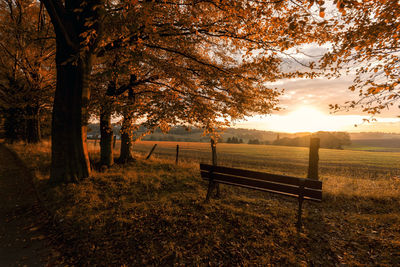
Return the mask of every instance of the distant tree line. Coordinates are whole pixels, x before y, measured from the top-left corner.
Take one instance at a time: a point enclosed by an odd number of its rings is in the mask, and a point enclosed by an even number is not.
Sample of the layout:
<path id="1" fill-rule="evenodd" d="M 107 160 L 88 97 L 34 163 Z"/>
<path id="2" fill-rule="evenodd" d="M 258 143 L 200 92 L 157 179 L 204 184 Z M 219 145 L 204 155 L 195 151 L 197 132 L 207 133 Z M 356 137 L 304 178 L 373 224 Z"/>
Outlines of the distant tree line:
<path id="1" fill-rule="evenodd" d="M 350 135 L 346 132 L 322 132 L 322 131 L 311 135 L 307 135 L 300 137 L 290 138 L 286 137 L 277 139 L 271 143 L 274 145 L 289 146 L 308 147 L 310 143 L 310 138 L 315 137 L 320 138 L 320 148 L 339 149 L 343 149 L 343 145 L 350 145 L 351 143 Z"/>
<path id="2" fill-rule="evenodd" d="M 243 143 L 243 139 L 240 138 L 240 139 L 237 137 L 229 137 L 228 139 L 227 137 L 226 143 L 230 143 L 237 144 Z"/>

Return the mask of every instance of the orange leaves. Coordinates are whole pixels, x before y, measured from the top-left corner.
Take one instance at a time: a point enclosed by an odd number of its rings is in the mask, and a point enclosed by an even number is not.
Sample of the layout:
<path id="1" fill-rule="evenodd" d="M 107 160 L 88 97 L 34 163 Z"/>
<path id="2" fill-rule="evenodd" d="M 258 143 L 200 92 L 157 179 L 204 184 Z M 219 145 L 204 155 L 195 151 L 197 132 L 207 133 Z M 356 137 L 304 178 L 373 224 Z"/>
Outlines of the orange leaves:
<path id="1" fill-rule="evenodd" d="M 370 94 L 374 94 L 374 95 L 380 92 L 383 88 L 381 87 L 371 87 L 368 89 L 368 93 Z"/>
<path id="2" fill-rule="evenodd" d="M 134 42 L 129 38 L 121 49 L 125 63 L 140 66 L 140 74 L 156 75 L 158 79 L 137 88 L 137 93 L 142 90 L 152 92 L 143 96 L 145 104 L 141 112 L 154 122 L 158 118 L 169 123 L 180 121 L 205 125 L 214 125 L 219 118 L 240 118 L 253 112 L 268 113 L 276 107 L 278 92 L 267 88 L 263 83 L 285 77 L 297 77 L 305 74 L 299 72 L 281 73 L 280 66 L 281 51 L 287 50 L 297 45 L 313 41 L 312 29 L 323 25 L 309 25 L 308 12 L 299 6 L 283 1 L 276 5 L 262 2 L 246 3 L 236 0 L 230 2 L 225 1 L 196 3 L 192 5 L 174 4 L 179 2 L 147 2 L 122 11 L 127 16 L 115 17 L 108 36 L 114 36 L 125 43 L 123 36 L 139 35 Z M 323 1 L 316 1 L 320 5 L 324 5 Z"/>
<path id="3" fill-rule="evenodd" d="M 377 113 L 378 111 L 391 105 L 399 99 L 394 96 L 399 93 L 400 87 L 393 85 L 398 79 L 398 72 L 400 65 L 396 49 L 399 46 L 398 41 L 398 19 L 400 16 L 400 7 L 396 1 L 379 1 L 367 0 L 363 1 L 341 0 L 334 1 L 338 11 L 342 14 L 340 19 L 331 20 L 331 24 L 326 26 L 326 30 L 330 32 L 334 38 L 331 40 L 333 52 L 324 56 L 322 63 L 325 68 L 333 67 L 337 67 L 336 62 L 341 62 L 341 67 L 348 73 L 355 73 L 354 84 L 348 88 L 353 91 L 359 90 L 359 99 L 352 104 L 348 104 L 345 108 L 354 108 L 363 106 L 365 112 Z M 333 55 L 337 56 L 337 61 L 333 60 Z M 388 94 L 389 90 L 395 93 Z"/>
<path id="4" fill-rule="evenodd" d="M 344 2 L 342 0 L 338 0 L 336 4 L 336 5 L 338 9 L 342 14 L 343 15 L 345 15 L 346 14 L 344 9 L 345 5 L 344 7 Z"/>

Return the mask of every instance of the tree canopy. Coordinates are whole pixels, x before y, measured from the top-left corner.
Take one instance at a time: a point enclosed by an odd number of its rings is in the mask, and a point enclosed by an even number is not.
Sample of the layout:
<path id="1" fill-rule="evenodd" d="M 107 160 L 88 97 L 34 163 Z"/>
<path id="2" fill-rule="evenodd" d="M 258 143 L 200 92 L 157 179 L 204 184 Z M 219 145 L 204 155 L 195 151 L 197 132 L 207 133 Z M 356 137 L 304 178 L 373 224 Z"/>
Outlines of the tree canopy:
<path id="1" fill-rule="evenodd" d="M 50 21 L 44 9 L 43 5 L 35 1 L 27 0 L 2 0 L 0 3 L 0 108 L 5 115 L 6 120 L 7 130 L 10 131 L 6 138 L 11 139 L 20 137 L 30 142 L 38 142 L 40 138 L 39 114 L 49 109 L 51 104 L 55 78 L 54 63 L 54 55 L 55 45 Z"/>
<path id="2" fill-rule="evenodd" d="M 354 83 L 349 89 L 359 93 L 359 100 L 348 101 L 346 107 L 350 108 L 361 107 L 364 112 L 374 115 L 387 108 L 397 103 L 400 98 L 400 81 L 399 77 L 400 57 L 400 37 L 399 33 L 400 27 L 400 5 L 398 1 L 394 0 L 385 0 L 381 1 L 367 0 L 362 1 L 348 0 L 334 0 L 341 17 L 333 19 L 328 30 L 332 33 L 332 50 L 323 57 L 323 66 L 328 68 L 334 72 L 345 69 L 347 73 L 355 75 Z M 340 104 L 331 106 L 337 109 L 341 108 Z"/>
<path id="3" fill-rule="evenodd" d="M 359 90 L 360 100 L 347 103 L 351 107 L 362 106 L 365 112 L 376 114 L 382 109 L 394 104 L 400 98 L 398 73 L 399 55 L 399 3 L 393 0 L 375 1 L 337 0 L 331 1 L 313 0 L 247 1 L 235 0 L 173 0 L 169 1 L 153 0 L 112 1 L 94 0 L 42 0 L 41 4 L 27 0 L 3 0 L 1 6 L 1 47 L 2 95 L 12 98 L 17 96 L 12 89 L 11 83 L 4 83 L 4 78 L 17 74 L 15 84 L 18 92 L 27 92 L 22 98 L 40 105 L 50 91 L 42 90 L 52 82 L 54 67 L 50 62 L 55 58 L 57 78 L 53 109 L 52 130 L 52 157 L 51 180 L 57 182 L 77 181 L 91 174 L 86 141 L 86 126 L 91 112 L 101 112 L 109 133 L 111 113 L 116 112 L 124 116 L 130 124 L 137 120 L 151 130 L 158 126 L 165 131 L 172 125 L 183 124 L 202 128 L 210 133 L 239 119 L 256 114 L 267 114 L 278 108 L 278 99 L 282 92 L 269 84 L 281 79 L 301 77 L 312 78 L 318 73 L 294 56 L 301 45 L 330 43 L 329 52 L 322 58 L 321 67 L 334 75 L 344 68 L 355 72 L 356 78 L 350 90 Z M 335 5 L 338 16 L 324 14 Z M 47 17 L 51 17 L 54 33 L 50 29 Z M 7 39 L 12 40 L 12 47 L 3 42 Z M 54 37 L 57 49 L 54 54 Z M 7 70 L 7 65 L 14 66 Z"/>
<path id="4" fill-rule="evenodd" d="M 127 73 L 134 74 L 137 79 L 135 83 L 134 95 L 146 95 L 150 102 L 146 106 L 146 119 L 149 124 L 155 124 L 161 121 L 165 124 L 187 123 L 211 130 L 222 125 L 226 125 L 233 120 L 256 113 L 266 114 L 275 109 L 280 91 L 268 87 L 265 83 L 284 78 L 301 76 L 312 73 L 290 72 L 283 71 L 282 59 L 289 56 L 286 51 L 299 44 L 315 41 L 312 30 L 317 26 L 309 22 L 314 18 L 301 5 L 309 1 L 279 1 L 274 3 L 251 1 L 137 1 L 133 3 L 115 2 L 113 6 L 108 6 L 108 23 L 112 24 L 107 33 L 98 54 L 102 56 L 108 53 L 113 53 L 118 49 L 121 54 L 119 63 Z"/>

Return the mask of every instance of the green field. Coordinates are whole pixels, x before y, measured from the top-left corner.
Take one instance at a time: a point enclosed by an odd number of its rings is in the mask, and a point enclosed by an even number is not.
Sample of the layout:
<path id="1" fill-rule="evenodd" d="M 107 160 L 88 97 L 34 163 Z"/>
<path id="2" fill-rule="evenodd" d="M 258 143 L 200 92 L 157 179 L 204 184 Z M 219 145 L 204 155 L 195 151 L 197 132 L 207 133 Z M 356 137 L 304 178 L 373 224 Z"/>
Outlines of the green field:
<path id="1" fill-rule="evenodd" d="M 269 171 L 290 175 L 305 176 L 307 172 L 308 160 L 308 148 L 265 145 L 232 144 L 221 143 L 217 145 L 217 156 L 219 165 L 232 166 Z M 400 174 L 400 152 L 380 152 L 345 150 L 319 149 L 320 165 L 320 174 L 322 178 L 327 175 L 336 175 L 363 178 L 383 178 L 396 176 Z M 211 162 L 210 143 L 180 142 L 150 141 L 139 141 L 134 146 L 134 152 L 144 155 L 147 155 L 153 145 L 157 143 L 157 147 L 154 152 L 153 156 L 160 158 L 166 158 L 175 159 L 176 147 L 178 143 L 180 147 L 179 160 L 187 162 Z M 88 147 L 92 154 L 99 149 L 99 145 L 95 146 L 92 140 Z M 116 144 L 115 153 L 118 154 L 119 150 L 119 143 Z"/>

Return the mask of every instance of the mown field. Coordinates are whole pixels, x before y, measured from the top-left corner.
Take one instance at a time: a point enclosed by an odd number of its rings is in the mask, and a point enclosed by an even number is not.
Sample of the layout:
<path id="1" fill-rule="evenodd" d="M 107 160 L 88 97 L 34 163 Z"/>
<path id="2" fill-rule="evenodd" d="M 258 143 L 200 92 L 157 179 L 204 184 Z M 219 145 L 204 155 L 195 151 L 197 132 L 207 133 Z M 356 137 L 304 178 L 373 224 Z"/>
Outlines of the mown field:
<path id="1" fill-rule="evenodd" d="M 384 170 L 396 173 L 399 153 L 380 153 L 321 150 L 321 178 L 323 182 L 323 203 L 305 203 L 303 216 L 304 224 L 302 231 L 298 233 L 295 226 L 297 206 L 296 199 L 251 190 L 222 185 L 222 197 L 205 204 L 207 184 L 201 180 L 197 162 L 210 160 L 208 144 L 180 143 L 183 162 L 176 166 L 173 159 L 177 143 L 159 142 L 155 156 L 148 160 L 144 159 L 154 142 L 139 142 L 135 147 L 137 161 L 126 165 L 116 165 L 103 172 L 94 171 L 91 177 L 78 183 L 51 187 L 47 184 L 50 159 L 49 144 L 34 146 L 16 145 L 12 146 L 35 172 L 37 178 L 35 182 L 45 207 L 49 212 L 49 237 L 60 250 L 60 265 L 77 266 L 248 266 L 400 266 L 400 179 L 384 174 Z M 308 149 L 283 147 L 220 144 L 218 148 L 219 161 L 228 165 L 237 165 L 291 174 L 305 175 L 307 162 Z M 90 148 L 92 158 L 98 158 L 97 149 L 91 143 Z M 368 175 L 367 170 L 377 171 L 375 175 Z M 340 171 L 340 165 L 347 170 Z M 357 172 L 364 175 L 357 178 Z"/>
<path id="2" fill-rule="evenodd" d="M 264 145 L 234 144 L 221 143 L 217 145 L 217 154 L 218 164 L 228 166 L 233 166 L 270 171 L 277 173 L 292 175 L 297 175 L 301 177 L 305 177 L 307 170 L 309 149 L 302 147 L 295 147 Z M 320 159 L 319 164 L 321 177 L 326 176 L 336 175 L 359 178 L 382 178 L 400 175 L 400 152 L 380 152 L 325 149 L 319 149 L 319 155 Z M 176 146 L 178 143 L 180 148 L 179 157 L 180 161 L 187 162 L 211 162 L 211 149 L 209 143 L 182 142 L 152 141 L 138 141 L 134 147 L 134 151 L 142 155 L 147 155 L 154 144 L 158 145 L 152 156 L 159 158 L 170 159 L 175 159 L 176 151 Z M 90 140 L 89 147 L 90 152 L 95 156 L 99 149 L 99 145 L 94 146 L 94 142 Z M 115 152 L 118 153 L 119 149 L 119 142 L 117 142 Z"/>
<path id="3" fill-rule="evenodd" d="M 344 149 L 363 151 L 380 152 L 400 152 L 400 139 L 396 139 L 395 138 L 391 139 L 370 139 L 352 140 L 352 144 L 349 146 L 345 146 Z"/>

